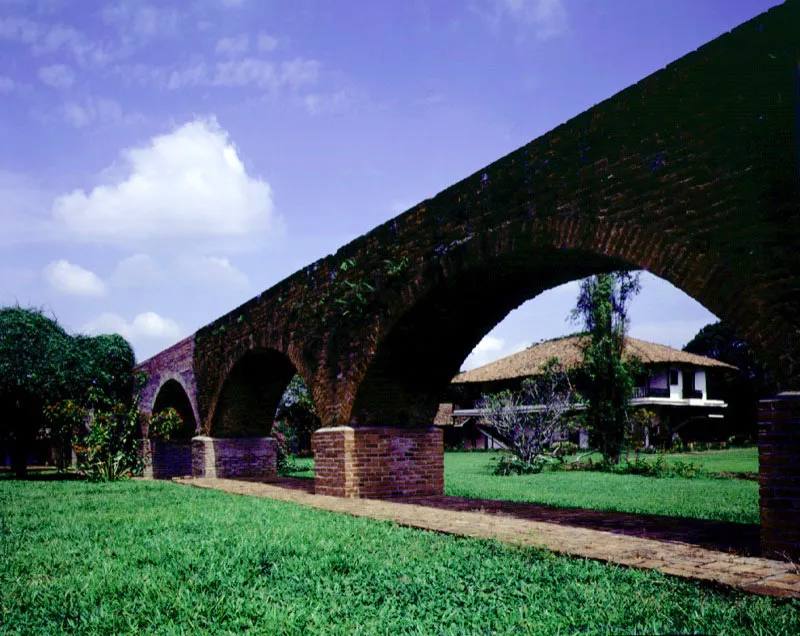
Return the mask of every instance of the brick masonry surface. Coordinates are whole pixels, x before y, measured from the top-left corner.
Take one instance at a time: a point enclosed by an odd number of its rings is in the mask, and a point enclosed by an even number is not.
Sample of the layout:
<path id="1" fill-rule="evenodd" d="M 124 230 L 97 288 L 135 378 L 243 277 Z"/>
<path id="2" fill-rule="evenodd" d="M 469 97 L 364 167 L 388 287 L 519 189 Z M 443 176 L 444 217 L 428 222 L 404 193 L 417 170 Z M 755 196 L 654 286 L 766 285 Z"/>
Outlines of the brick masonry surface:
<path id="1" fill-rule="evenodd" d="M 145 439 L 140 441 L 140 452 L 145 462 L 143 477 L 149 479 L 170 479 L 176 477 L 191 476 L 193 472 L 192 467 L 192 441 L 177 441 L 167 442 L 156 440 Z"/>
<path id="2" fill-rule="evenodd" d="M 766 556 L 789 557 L 800 561 L 800 392 L 787 392 L 761 402 L 759 412 L 759 475 L 760 483 L 762 551 Z"/>
<path id="3" fill-rule="evenodd" d="M 424 429 L 364 428 L 339 427 L 318 430 L 312 436 L 315 464 L 315 493 L 346 497 L 389 497 L 439 495 L 443 494 L 443 439 L 441 430 L 433 427 Z"/>
<path id="4" fill-rule="evenodd" d="M 383 224 L 244 303 L 140 366 L 153 376 L 152 405 L 161 385 L 171 378 L 185 388 L 201 433 L 215 438 L 270 434 L 275 401 L 293 371 L 299 372 L 310 388 L 325 427 L 404 427 L 411 430 L 432 424 L 441 394 L 475 345 L 510 311 L 542 291 L 571 280 L 618 268 L 643 268 L 672 283 L 726 321 L 761 353 L 785 389 L 800 390 L 800 225 L 799 122 L 800 1 L 790 0 L 726 33 Z M 389 478 L 399 479 L 398 492 L 408 487 L 406 473 L 388 471 L 379 483 L 366 480 L 364 470 L 387 470 L 384 462 L 358 456 L 357 434 L 341 434 L 337 440 L 317 439 L 324 459 L 319 485 L 350 496 L 393 490 Z M 764 510 L 765 537 L 794 536 L 778 509 L 794 509 L 798 498 L 792 483 L 774 474 L 762 481 L 762 493 L 773 502 Z M 790 431 L 776 428 L 772 434 L 790 454 L 775 457 L 773 464 L 797 458 L 797 444 Z M 764 437 L 764 465 L 773 448 Z"/>
<path id="5" fill-rule="evenodd" d="M 265 437 L 259 438 L 214 438 L 199 436 L 192 439 L 192 475 L 196 477 L 222 478 L 253 477 L 272 479 L 277 477 L 277 444 L 274 438 Z"/>

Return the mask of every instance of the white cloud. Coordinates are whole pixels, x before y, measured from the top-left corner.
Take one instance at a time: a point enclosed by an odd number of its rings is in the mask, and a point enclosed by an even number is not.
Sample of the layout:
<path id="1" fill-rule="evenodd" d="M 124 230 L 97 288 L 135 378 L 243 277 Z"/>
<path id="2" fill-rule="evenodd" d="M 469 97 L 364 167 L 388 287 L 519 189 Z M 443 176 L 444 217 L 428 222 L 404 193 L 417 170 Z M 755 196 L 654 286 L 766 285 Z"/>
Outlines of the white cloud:
<path id="1" fill-rule="evenodd" d="M 125 258 L 118 263 L 110 279 L 114 285 L 121 287 L 147 287 L 159 282 L 163 277 L 160 265 L 150 256 L 146 254 L 139 253 Z"/>
<path id="2" fill-rule="evenodd" d="M 286 87 L 295 91 L 302 86 L 315 84 L 318 80 L 320 65 L 319 61 L 300 58 L 279 63 L 255 58 L 242 58 L 244 59 L 219 62 L 212 68 L 203 63 L 195 66 L 173 71 L 165 82 L 168 89 L 175 89 L 192 86 L 239 87 L 252 86 L 274 92 Z"/>
<path id="3" fill-rule="evenodd" d="M 120 104 L 111 99 L 86 97 L 82 103 L 74 101 L 68 101 L 63 104 L 61 111 L 64 121 L 76 128 L 83 128 L 94 122 L 107 123 L 115 123 L 131 119 L 134 116 L 126 116 Z"/>
<path id="4" fill-rule="evenodd" d="M 63 64 L 57 64 L 40 68 L 38 72 L 38 76 L 41 82 L 48 86 L 58 89 L 64 89 L 72 86 L 75 79 L 75 74 L 71 67 Z"/>
<path id="5" fill-rule="evenodd" d="M 218 54 L 231 57 L 238 57 L 246 53 L 249 47 L 249 38 L 247 34 L 240 34 L 240 35 L 219 39 L 214 50 Z"/>
<path id="6" fill-rule="evenodd" d="M 15 89 L 16 83 L 11 78 L 4 76 L 0 76 L 0 94 L 5 93 L 9 93 Z"/>
<path id="7" fill-rule="evenodd" d="M 257 47 L 259 51 L 264 52 L 269 52 L 277 48 L 278 44 L 278 39 L 268 34 L 260 33 L 257 42 Z"/>
<path id="8" fill-rule="evenodd" d="M 346 89 L 342 89 L 331 93 L 321 93 L 311 94 L 304 97 L 303 104 L 310 115 L 335 114 L 343 112 L 351 108 L 357 100 L 353 92 Z"/>
<path id="9" fill-rule="evenodd" d="M 465 360 L 461 368 L 463 370 L 469 370 L 483 365 L 501 358 L 523 350 L 527 345 L 523 341 L 511 347 L 506 347 L 506 340 L 489 335 L 482 339 Z"/>
<path id="10" fill-rule="evenodd" d="M 246 287 L 249 283 L 247 276 L 237 268 L 231 264 L 227 258 L 210 256 L 187 256 L 178 260 L 177 265 L 179 271 L 184 279 L 205 285 L 226 285 L 240 287 Z"/>
<path id="11" fill-rule="evenodd" d="M 145 38 L 176 35 L 178 31 L 180 16 L 174 8 L 161 8 L 146 4 L 134 7 L 123 2 L 106 6 L 101 13 L 105 22 L 115 27 L 122 32 L 127 32 L 139 37 Z"/>
<path id="12" fill-rule="evenodd" d="M 58 197 L 51 206 L 54 220 L 68 232 L 79 238 L 119 244 L 138 243 L 160 239 L 190 238 L 233 239 L 239 243 L 281 232 L 282 224 L 274 209 L 271 188 L 266 181 L 249 176 L 226 132 L 213 118 L 193 120 L 170 133 L 154 137 L 145 145 L 123 151 L 121 160 L 123 175 L 114 183 L 98 186 L 88 192 L 80 189 Z"/>
<path id="13" fill-rule="evenodd" d="M 56 290 L 69 295 L 99 297 L 105 295 L 105 286 L 102 280 L 94 273 L 78 265 L 73 264 L 65 260 L 61 260 L 51 263 L 45 267 L 43 274 L 48 283 Z"/>
<path id="14" fill-rule="evenodd" d="M 175 340 L 179 338 L 181 332 L 177 323 L 171 319 L 165 318 L 154 312 L 150 311 L 136 315 L 132 322 L 128 322 L 120 315 L 108 312 L 102 314 L 82 327 L 81 331 L 91 335 L 117 333 L 133 343 L 144 340 Z"/>
<path id="15" fill-rule="evenodd" d="M 563 0 L 491 0 L 492 8 L 487 11 L 473 5 L 476 11 L 495 26 L 504 18 L 509 19 L 527 29 L 532 29 L 538 39 L 545 40 L 559 35 L 567 30 L 567 15 Z"/>

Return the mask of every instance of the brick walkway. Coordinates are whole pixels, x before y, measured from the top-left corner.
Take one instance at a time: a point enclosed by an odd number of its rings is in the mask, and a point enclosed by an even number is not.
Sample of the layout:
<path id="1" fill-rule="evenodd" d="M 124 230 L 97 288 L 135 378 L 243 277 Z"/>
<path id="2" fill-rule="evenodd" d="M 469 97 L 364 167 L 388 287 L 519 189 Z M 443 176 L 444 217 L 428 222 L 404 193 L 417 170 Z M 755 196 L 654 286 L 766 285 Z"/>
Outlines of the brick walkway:
<path id="1" fill-rule="evenodd" d="M 464 536 L 494 539 L 511 544 L 545 548 L 553 551 L 637 568 L 656 569 L 664 573 L 697 580 L 714 582 L 757 594 L 800 598 L 800 568 L 792 564 L 749 556 L 740 556 L 679 541 L 648 538 L 627 533 L 582 527 L 577 523 L 568 524 L 565 517 L 554 523 L 513 516 L 507 512 L 516 507 L 537 507 L 504 503 L 487 512 L 486 504 L 499 503 L 476 500 L 481 511 L 459 509 L 467 506 L 456 503 L 465 499 L 444 497 L 418 498 L 408 501 L 388 500 L 348 499 L 318 495 L 309 492 L 313 483 L 299 484 L 295 481 L 278 484 L 269 484 L 250 481 L 184 478 L 173 480 L 181 484 L 217 489 L 236 494 L 256 496 L 297 503 L 315 508 L 392 522 L 405 526 Z M 579 515 L 572 509 L 570 516 L 575 520 Z"/>

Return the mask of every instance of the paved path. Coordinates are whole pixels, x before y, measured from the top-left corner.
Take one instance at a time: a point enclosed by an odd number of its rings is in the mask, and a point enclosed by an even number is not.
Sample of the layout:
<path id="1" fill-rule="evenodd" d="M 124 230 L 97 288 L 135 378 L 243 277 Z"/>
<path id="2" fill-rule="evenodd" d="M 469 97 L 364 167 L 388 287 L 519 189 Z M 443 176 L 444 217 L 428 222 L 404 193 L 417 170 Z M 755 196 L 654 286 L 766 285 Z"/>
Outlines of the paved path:
<path id="1" fill-rule="evenodd" d="M 740 556 L 676 541 L 667 541 L 558 523 L 553 523 L 512 516 L 496 511 L 492 513 L 453 509 L 435 506 L 436 498 L 415 498 L 413 503 L 392 500 L 348 499 L 311 494 L 309 486 L 299 488 L 296 483 L 269 484 L 252 481 L 183 478 L 174 480 L 178 483 L 200 487 L 217 489 L 236 494 L 256 496 L 297 503 L 315 508 L 393 522 L 400 525 L 471 537 L 494 539 L 511 544 L 545 548 L 553 551 L 637 568 L 656 569 L 664 573 L 697 580 L 710 581 L 749 592 L 766 595 L 800 598 L 800 568 L 794 564 L 748 556 Z"/>

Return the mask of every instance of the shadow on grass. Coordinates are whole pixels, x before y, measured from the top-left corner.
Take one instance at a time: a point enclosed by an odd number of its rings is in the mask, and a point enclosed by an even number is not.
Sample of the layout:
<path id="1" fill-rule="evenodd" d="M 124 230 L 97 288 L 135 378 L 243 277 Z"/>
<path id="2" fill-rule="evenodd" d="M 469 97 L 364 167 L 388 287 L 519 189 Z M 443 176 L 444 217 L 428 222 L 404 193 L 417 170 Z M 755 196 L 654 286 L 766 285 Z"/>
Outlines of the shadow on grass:
<path id="1" fill-rule="evenodd" d="M 35 481 L 72 481 L 81 480 L 82 476 L 73 472 L 60 472 L 55 469 L 29 469 L 27 473 L 24 477 L 17 477 L 16 473 L 6 468 L 0 468 L 0 480 Z"/>

